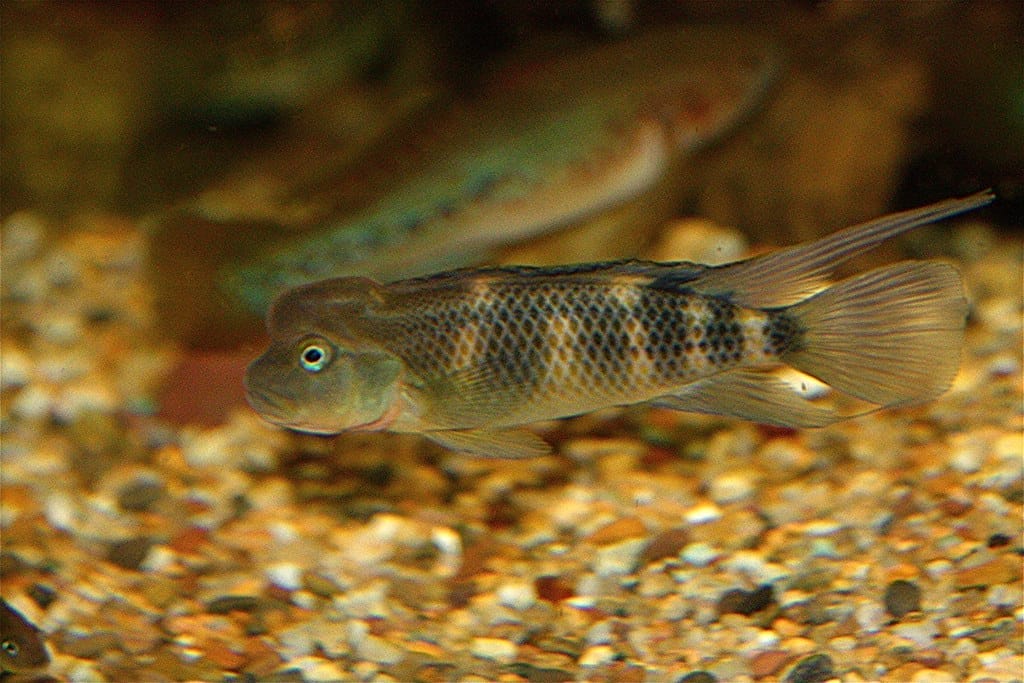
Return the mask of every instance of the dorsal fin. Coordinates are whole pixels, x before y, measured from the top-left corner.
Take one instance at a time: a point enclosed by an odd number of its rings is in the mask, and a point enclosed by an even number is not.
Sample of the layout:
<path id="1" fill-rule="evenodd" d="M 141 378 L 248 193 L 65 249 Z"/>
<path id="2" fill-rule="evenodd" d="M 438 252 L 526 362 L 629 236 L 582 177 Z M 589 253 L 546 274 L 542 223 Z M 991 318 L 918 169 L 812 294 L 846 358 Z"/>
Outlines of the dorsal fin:
<path id="1" fill-rule="evenodd" d="M 837 232 L 817 240 L 735 263 L 709 268 L 697 282 L 691 283 L 693 289 L 707 295 L 724 297 L 740 305 L 756 308 L 767 308 L 787 306 L 802 300 L 827 284 L 829 274 L 835 266 L 896 236 L 917 227 L 983 206 L 994 200 L 995 196 L 990 189 L 963 198 L 947 200 L 926 206 L 881 217 Z"/>

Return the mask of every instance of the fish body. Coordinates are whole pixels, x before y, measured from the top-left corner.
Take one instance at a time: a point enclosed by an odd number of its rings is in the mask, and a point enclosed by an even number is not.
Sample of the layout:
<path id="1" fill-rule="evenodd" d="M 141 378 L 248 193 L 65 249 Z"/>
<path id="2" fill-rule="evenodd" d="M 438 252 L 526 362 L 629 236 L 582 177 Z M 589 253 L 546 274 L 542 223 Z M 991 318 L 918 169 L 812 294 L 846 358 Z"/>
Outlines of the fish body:
<path id="1" fill-rule="evenodd" d="M 50 659 L 40 630 L 4 600 L 0 598 L 0 671 L 18 673 L 39 670 L 47 665 Z"/>
<path id="2" fill-rule="evenodd" d="M 435 125 L 443 129 L 416 142 L 424 162 L 360 212 L 326 220 L 308 235 L 270 247 L 246 262 L 227 264 L 220 274 L 222 289 L 262 314 L 280 291 L 309 281 L 346 275 L 394 280 L 481 262 L 500 247 L 556 229 L 636 197 L 663 177 L 673 156 L 696 151 L 725 134 L 763 102 L 777 71 L 776 56 L 761 37 L 723 30 L 687 28 L 656 31 L 619 44 L 606 45 L 546 63 L 522 65 L 490 83 L 471 106 L 457 107 Z M 732 42 L 728 55 L 720 48 L 724 41 Z"/>
<path id="3" fill-rule="evenodd" d="M 611 214 L 634 200 L 644 204 L 644 224 L 655 225 L 675 204 L 655 189 L 671 182 L 673 163 L 725 136 L 763 103 L 778 71 L 778 56 L 762 35 L 732 27 L 710 28 L 685 27 L 662 30 L 546 60 L 519 61 L 500 70 L 470 97 L 384 141 L 353 168 L 338 169 L 308 150 L 323 145 L 320 139 L 290 140 L 278 156 L 293 159 L 280 183 L 281 200 L 258 217 L 226 214 L 200 201 L 185 212 L 173 212 L 155 236 L 152 260 L 162 321 L 179 336 L 214 345 L 218 336 L 233 337 L 246 321 L 264 316 L 274 297 L 289 288 L 330 277 L 361 276 L 390 281 L 486 262 L 507 246 Z M 609 249 L 593 249 L 592 259 L 628 255 L 644 238 L 639 221 L 630 221 L 628 241 L 608 237 Z M 196 274 L 182 279 L 182 270 Z"/>
<path id="4" fill-rule="evenodd" d="M 798 395 L 769 371 L 786 364 L 820 379 L 840 391 L 883 408 L 933 399 L 948 387 L 958 367 L 966 310 L 960 277 L 951 265 L 935 262 L 905 262 L 879 268 L 827 287 L 830 269 L 841 262 L 911 228 L 984 205 L 993 199 L 987 192 L 878 219 L 805 244 L 724 266 L 622 261 L 554 267 L 506 267 L 460 270 L 383 285 L 366 278 L 334 278 L 291 289 L 276 300 L 268 316 L 271 347 L 248 367 L 245 383 L 250 404 L 269 421 L 300 431 L 329 434 L 350 430 L 384 430 L 419 433 L 452 449 L 488 456 L 523 457 L 547 453 L 548 445 L 520 425 L 584 413 L 605 407 L 647 402 L 677 409 L 734 416 L 777 425 L 809 427 L 826 425 L 845 416 Z"/>

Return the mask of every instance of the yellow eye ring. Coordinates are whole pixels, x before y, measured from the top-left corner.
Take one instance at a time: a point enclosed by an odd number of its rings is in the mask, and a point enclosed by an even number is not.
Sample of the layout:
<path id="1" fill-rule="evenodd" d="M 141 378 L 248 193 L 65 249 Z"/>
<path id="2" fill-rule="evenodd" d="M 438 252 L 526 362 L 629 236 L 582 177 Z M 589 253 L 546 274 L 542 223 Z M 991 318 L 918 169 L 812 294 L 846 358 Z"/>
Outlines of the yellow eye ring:
<path id="1" fill-rule="evenodd" d="M 300 347 L 299 358 L 299 364 L 305 370 L 312 373 L 316 373 L 322 371 L 330 362 L 332 357 L 331 348 L 324 340 L 318 339 L 314 339 L 306 342 Z"/>

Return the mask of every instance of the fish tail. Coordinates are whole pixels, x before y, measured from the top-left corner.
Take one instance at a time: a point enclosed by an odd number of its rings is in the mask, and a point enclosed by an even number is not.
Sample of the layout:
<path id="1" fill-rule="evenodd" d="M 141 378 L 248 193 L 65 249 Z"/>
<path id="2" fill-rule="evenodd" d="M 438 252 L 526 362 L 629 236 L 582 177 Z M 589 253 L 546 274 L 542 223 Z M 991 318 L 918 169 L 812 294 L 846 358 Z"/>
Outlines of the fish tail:
<path id="1" fill-rule="evenodd" d="M 783 310 L 800 330 L 792 346 L 779 354 L 782 360 L 844 392 L 882 406 L 906 405 L 926 401 L 943 393 L 951 384 L 959 366 L 967 306 L 959 273 L 950 265 L 937 262 L 905 262 L 877 269 L 841 282 Z"/>

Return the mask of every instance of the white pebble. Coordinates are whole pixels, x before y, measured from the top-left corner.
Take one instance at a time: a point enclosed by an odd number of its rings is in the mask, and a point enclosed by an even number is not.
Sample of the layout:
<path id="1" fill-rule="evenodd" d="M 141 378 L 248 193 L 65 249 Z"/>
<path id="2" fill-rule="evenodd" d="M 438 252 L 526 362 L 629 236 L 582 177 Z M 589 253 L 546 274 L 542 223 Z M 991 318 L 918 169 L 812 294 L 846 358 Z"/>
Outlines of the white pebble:
<path id="1" fill-rule="evenodd" d="M 499 586 L 496 592 L 499 603 L 509 608 L 521 611 L 532 607 L 536 602 L 538 596 L 534 584 L 530 582 L 517 581 L 505 583 Z"/>
<path id="2" fill-rule="evenodd" d="M 268 579 L 273 584 L 286 590 L 296 590 L 302 586 L 302 568 L 297 564 L 290 562 L 280 562 L 271 565 L 266 568 L 265 572 Z"/>
<path id="3" fill-rule="evenodd" d="M 979 439 L 969 434 L 954 435 L 950 456 L 948 460 L 949 464 L 954 470 L 964 473 L 973 473 L 978 471 L 984 462 L 986 445 Z"/>
<path id="4" fill-rule="evenodd" d="M 986 603 L 993 608 L 1010 608 L 1017 604 L 1020 597 L 1020 592 L 1019 587 L 1013 587 L 1007 584 L 998 584 L 990 587 L 986 593 Z"/>
<path id="5" fill-rule="evenodd" d="M 51 525 L 62 530 L 72 531 L 79 516 L 79 510 L 72 500 L 68 496 L 58 493 L 48 497 L 44 507 L 44 515 Z"/>
<path id="6" fill-rule="evenodd" d="M 201 468 L 212 467 L 225 464 L 230 455 L 232 449 L 231 438 L 225 429 L 210 429 L 197 434 L 183 435 L 183 454 L 187 463 L 192 467 Z"/>
<path id="7" fill-rule="evenodd" d="M 715 505 L 711 504 L 704 504 L 693 507 L 684 514 L 684 520 L 690 524 L 702 524 L 718 520 L 722 517 L 722 510 Z"/>
<path id="8" fill-rule="evenodd" d="M 148 551 L 144 559 L 140 564 L 140 570 L 153 573 L 163 572 L 169 569 L 176 564 L 178 557 L 175 551 L 165 545 L 154 545 Z"/>
<path id="9" fill-rule="evenodd" d="M 569 607 L 580 610 L 588 610 L 592 609 L 596 606 L 597 602 L 596 596 L 590 595 L 576 595 L 565 599 L 564 604 Z"/>
<path id="10" fill-rule="evenodd" d="M 87 662 L 81 662 L 75 664 L 74 668 L 67 672 L 68 680 L 72 683 L 104 683 L 110 679 L 103 675 L 99 669 L 94 664 Z"/>
<path id="11" fill-rule="evenodd" d="M 470 648 L 471 654 L 482 659 L 486 659 L 503 663 L 508 663 L 514 660 L 518 651 L 518 646 L 513 642 L 506 639 L 485 637 L 476 637 L 471 641 Z"/>
<path id="12" fill-rule="evenodd" d="M 628 574 L 634 571 L 638 563 L 640 554 L 648 544 L 648 538 L 632 538 L 621 542 L 599 548 L 596 554 L 593 569 L 598 576 L 614 576 Z"/>
<path id="13" fill-rule="evenodd" d="M 605 645 L 597 645 L 586 649 L 581 655 L 578 661 L 579 666 L 590 667 L 600 666 L 614 661 L 616 654 L 615 650 L 611 646 Z"/>
<path id="14" fill-rule="evenodd" d="M 804 533 L 812 537 L 817 537 L 830 536 L 843 528 L 842 524 L 835 520 L 827 519 L 820 519 L 811 521 L 805 524 L 803 528 Z"/>
<path id="15" fill-rule="evenodd" d="M 389 612 L 386 602 L 388 591 L 388 583 L 382 580 L 374 580 L 365 585 L 345 591 L 334 596 L 333 601 L 334 606 L 345 615 L 358 618 L 385 618 L 389 616 Z"/>
<path id="16" fill-rule="evenodd" d="M 1020 372 L 1020 365 L 1017 358 L 1009 354 L 1005 354 L 994 357 L 989 363 L 988 369 L 991 375 L 1000 376 L 1019 376 Z"/>
<path id="17" fill-rule="evenodd" d="M 588 646 L 601 645 L 606 645 L 612 643 L 614 636 L 614 620 L 606 619 L 597 622 L 587 631 L 585 639 Z"/>
<path id="18" fill-rule="evenodd" d="M 461 555 L 462 551 L 462 547 L 461 538 L 457 532 L 447 527 L 435 527 L 431 529 L 431 541 L 441 553 L 449 555 Z"/>
<path id="19" fill-rule="evenodd" d="M 686 545 L 680 553 L 680 557 L 688 563 L 698 567 L 702 567 L 707 566 L 717 559 L 720 555 L 719 551 L 715 548 L 708 544 L 703 542 L 696 542 Z"/>
<path id="20" fill-rule="evenodd" d="M 918 647 L 922 649 L 934 647 L 935 643 L 935 638 L 940 634 L 937 626 L 930 622 L 924 621 L 915 623 L 898 624 L 892 627 L 892 632 L 896 635 L 911 641 Z"/>
<path id="21" fill-rule="evenodd" d="M 882 604 L 874 602 L 864 602 L 857 606 L 854 613 L 854 618 L 862 629 L 869 633 L 877 633 L 882 629 L 887 620 L 887 616 L 884 608 Z"/>
<path id="22" fill-rule="evenodd" d="M 739 472 L 720 474 L 710 482 L 709 495 L 714 501 L 720 505 L 736 502 L 747 499 L 752 495 L 755 489 L 753 480 L 748 474 Z"/>
<path id="23" fill-rule="evenodd" d="M 311 681 L 344 680 L 351 677 L 336 663 L 321 657 L 307 656 L 291 659 L 288 663 L 288 668 L 300 670 L 304 680 Z"/>

